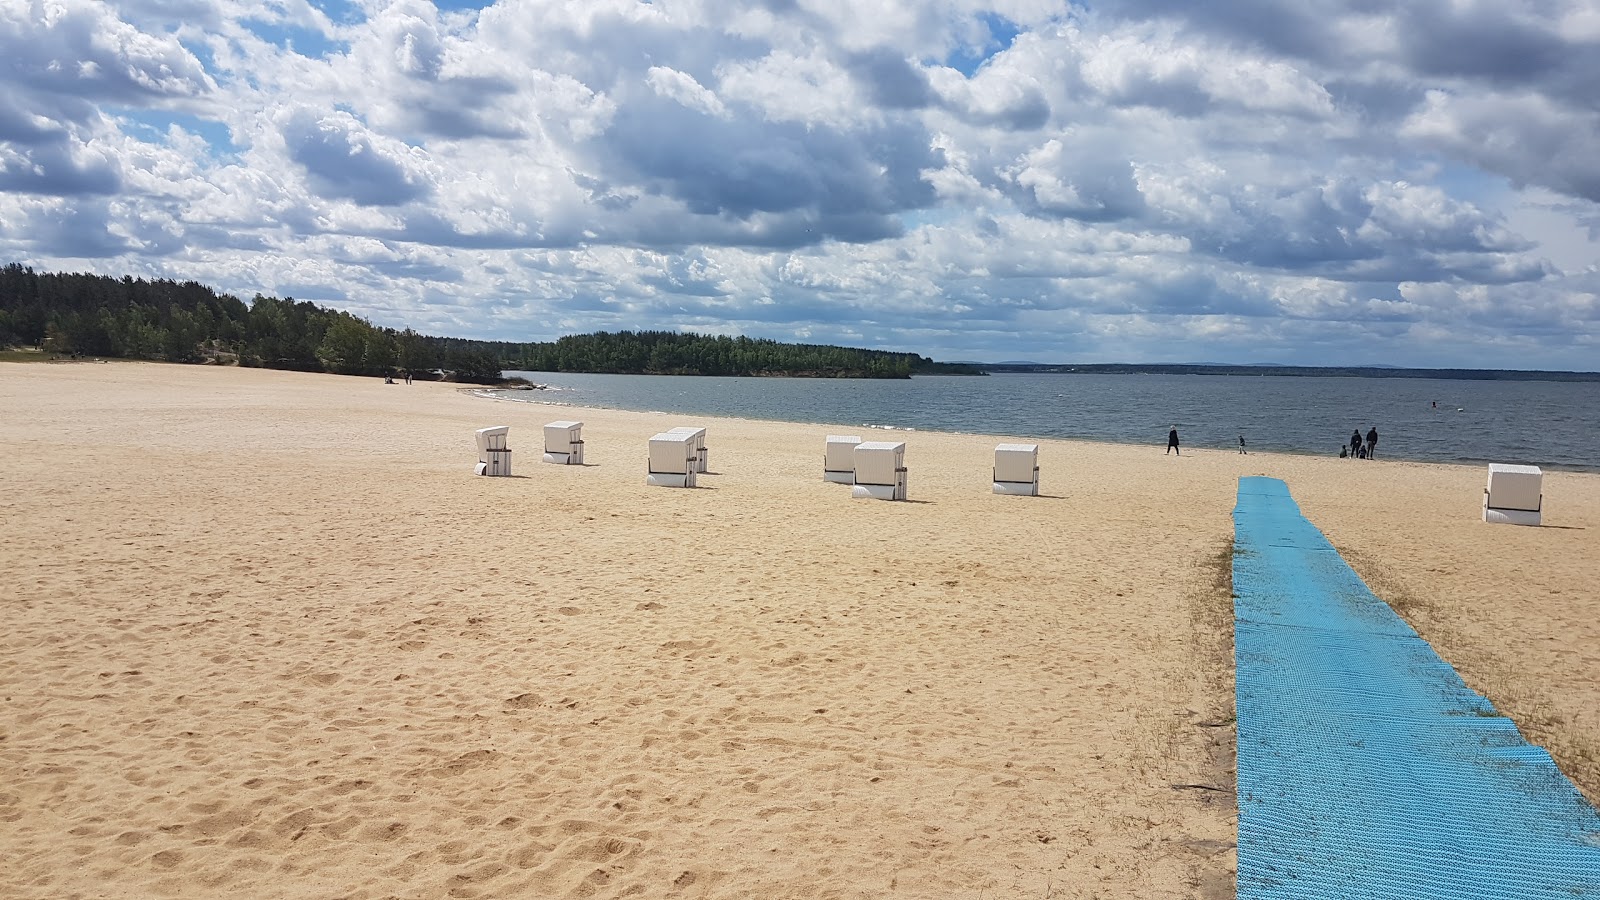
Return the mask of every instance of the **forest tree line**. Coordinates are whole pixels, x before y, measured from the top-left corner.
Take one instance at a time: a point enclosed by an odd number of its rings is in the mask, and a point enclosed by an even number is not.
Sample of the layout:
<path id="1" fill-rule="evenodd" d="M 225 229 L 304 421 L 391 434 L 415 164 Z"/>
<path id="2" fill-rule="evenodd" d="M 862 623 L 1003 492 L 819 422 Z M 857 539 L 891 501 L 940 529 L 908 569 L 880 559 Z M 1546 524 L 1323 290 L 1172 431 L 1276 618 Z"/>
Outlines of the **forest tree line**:
<path id="1" fill-rule="evenodd" d="M 916 374 L 983 374 L 972 366 L 938 363 L 916 354 L 818 345 L 782 343 L 770 340 L 659 331 L 623 332 L 564 336 L 553 343 L 522 344 L 518 368 L 536 371 L 711 375 L 739 376 L 758 375 L 816 377 L 906 378 Z"/>
<path id="2" fill-rule="evenodd" d="M 13 262 L 0 269 L 0 346 L 30 346 L 52 354 L 197 363 L 206 362 L 346 374 L 383 375 L 403 370 L 425 377 L 436 371 L 448 371 L 458 382 L 495 383 L 505 370 L 661 374 L 904 378 L 914 374 L 981 374 L 974 367 L 941 364 L 914 354 L 658 331 L 601 333 L 563 337 L 553 342 L 514 343 L 431 336 L 374 325 L 360 317 L 307 302 L 256 295 L 249 303 L 197 283 L 82 274 L 41 273 Z"/>

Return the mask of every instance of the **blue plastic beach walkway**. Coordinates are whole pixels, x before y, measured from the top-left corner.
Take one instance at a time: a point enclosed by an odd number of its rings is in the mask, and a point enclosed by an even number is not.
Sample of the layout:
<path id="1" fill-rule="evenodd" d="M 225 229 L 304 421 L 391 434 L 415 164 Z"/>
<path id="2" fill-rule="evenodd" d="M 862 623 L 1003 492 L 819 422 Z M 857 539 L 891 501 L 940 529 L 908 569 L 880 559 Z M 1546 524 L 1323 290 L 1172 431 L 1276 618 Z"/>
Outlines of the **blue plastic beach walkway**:
<path id="1" fill-rule="evenodd" d="M 1239 827 L 1237 896 L 1242 900 L 1442 900 L 1600 897 L 1600 817 L 1540 748 L 1527 744 L 1513 724 L 1476 693 L 1349 568 L 1320 531 L 1302 516 L 1282 480 L 1243 477 L 1238 489 L 1234 564 Z"/>

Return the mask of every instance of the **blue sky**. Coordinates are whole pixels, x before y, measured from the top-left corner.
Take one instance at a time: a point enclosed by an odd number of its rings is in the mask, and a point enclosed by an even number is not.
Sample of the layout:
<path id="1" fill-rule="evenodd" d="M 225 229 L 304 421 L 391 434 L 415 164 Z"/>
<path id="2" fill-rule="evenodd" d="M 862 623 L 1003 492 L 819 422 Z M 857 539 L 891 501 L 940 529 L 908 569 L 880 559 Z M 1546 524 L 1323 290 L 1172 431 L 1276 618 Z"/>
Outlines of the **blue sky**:
<path id="1" fill-rule="evenodd" d="M 1600 7 L 1592 0 L 1317 0 L 1301 4 L 1135 0 L 1079 6 L 1045 0 L 687 0 L 510 0 L 432 3 L 419 0 L 0 0 L 0 258 L 50 270 L 193 279 L 239 295 L 291 295 L 425 333 L 521 341 L 595 330 L 674 329 L 913 351 L 944 359 L 1110 362 L 1210 361 L 1596 370 L 1600 364 Z"/>

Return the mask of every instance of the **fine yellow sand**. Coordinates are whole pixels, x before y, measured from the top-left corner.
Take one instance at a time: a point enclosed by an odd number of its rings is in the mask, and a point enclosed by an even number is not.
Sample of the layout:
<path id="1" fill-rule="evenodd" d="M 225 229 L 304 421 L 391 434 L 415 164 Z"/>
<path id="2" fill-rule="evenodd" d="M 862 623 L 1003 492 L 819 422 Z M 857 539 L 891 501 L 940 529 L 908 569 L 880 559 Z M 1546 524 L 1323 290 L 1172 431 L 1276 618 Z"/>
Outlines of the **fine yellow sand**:
<path id="1" fill-rule="evenodd" d="M 1040 441 L 1045 498 L 1001 497 L 988 492 L 995 436 L 907 433 L 911 504 L 858 500 L 820 477 L 824 436 L 861 429 L 498 403 L 445 386 L 266 371 L 131 364 L 0 364 L 0 897 L 431 897 L 856 898 L 1225 897 L 1233 894 L 1232 672 L 1227 552 L 1238 476 L 1282 476 L 1305 510 L 1378 590 L 1596 797 L 1600 783 L 1600 605 L 1593 590 L 1600 476 L 1546 473 L 1546 528 L 1491 527 L 1479 521 L 1480 468 L 1250 454 Z M 714 472 L 694 491 L 644 485 L 647 437 L 683 423 L 708 426 Z M 516 478 L 473 478 L 473 428 L 508 423 Z M 540 424 L 581 418 L 589 466 L 540 465 Z"/>

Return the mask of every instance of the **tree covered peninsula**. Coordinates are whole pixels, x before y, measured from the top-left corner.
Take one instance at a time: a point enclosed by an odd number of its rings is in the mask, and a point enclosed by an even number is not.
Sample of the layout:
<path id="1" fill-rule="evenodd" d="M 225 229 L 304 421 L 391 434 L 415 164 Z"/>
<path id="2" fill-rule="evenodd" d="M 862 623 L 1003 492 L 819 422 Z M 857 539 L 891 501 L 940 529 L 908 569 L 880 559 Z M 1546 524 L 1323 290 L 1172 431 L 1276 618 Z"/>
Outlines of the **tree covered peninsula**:
<path id="1" fill-rule="evenodd" d="M 916 354 L 658 331 L 599 333 L 563 337 L 553 342 L 522 343 L 439 337 L 372 325 L 362 318 L 307 302 L 256 295 L 249 303 L 196 283 L 76 274 L 41 273 L 15 263 L 0 268 L 0 346 L 36 347 L 50 354 L 200 363 L 204 362 L 346 374 L 385 375 L 402 369 L 425 376 L 437 370 L 469 383 L 497 383 L 503 370 L 689 375 L 902 378 L 920 374 L 983 374 L 976 366 L 937 363 Z"/>

